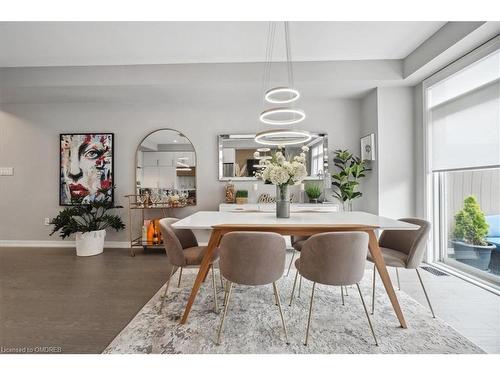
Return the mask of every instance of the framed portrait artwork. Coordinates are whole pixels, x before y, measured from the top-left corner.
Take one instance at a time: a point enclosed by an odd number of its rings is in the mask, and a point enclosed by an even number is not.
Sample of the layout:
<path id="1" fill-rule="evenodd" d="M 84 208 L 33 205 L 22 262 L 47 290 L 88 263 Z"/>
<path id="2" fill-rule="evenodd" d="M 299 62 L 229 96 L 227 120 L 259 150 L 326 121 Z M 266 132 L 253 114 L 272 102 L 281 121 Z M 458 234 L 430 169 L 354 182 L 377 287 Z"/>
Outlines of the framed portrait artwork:
<path id="1" fill-rule="evenodd" d="M 374 161 L 375 159 L 375 135 L 376 134 L 372 133 L 362 138 L 361 139 L 361 159 L 365 161 Z"/>
<path id="2" fill-rule="evenodd" d="M 70 134 L 60 134 L 60 177 L 59 204 L 62 206 L 72 205 L 75 199 L 82 199 L 84 203 L 91 201 L 103 195 L 100 191 L 103 189 L 107 189 L 113 186 L 114 173 L 113 168 L 114 160 L 113 156 L 114 138 L 114 133 L 72 133 Z M 108 193 L 113 201 L 113 191 L 111 188 Z"/>

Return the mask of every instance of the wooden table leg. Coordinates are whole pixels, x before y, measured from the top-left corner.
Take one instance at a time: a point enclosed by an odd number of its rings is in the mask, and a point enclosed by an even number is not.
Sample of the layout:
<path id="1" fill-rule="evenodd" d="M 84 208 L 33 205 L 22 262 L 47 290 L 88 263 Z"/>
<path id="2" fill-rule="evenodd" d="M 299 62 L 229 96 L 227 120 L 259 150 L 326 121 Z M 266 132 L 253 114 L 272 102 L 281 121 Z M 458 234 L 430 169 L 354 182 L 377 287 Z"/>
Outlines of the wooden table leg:
<path id="1" fill-rule="evenodd" d="M 400 306 L 395 292 L 389 275 L 381 252 L 375 232 L 372 230 L 367 232 L 369 235 L 369 249 L 382 281 L 390 300 L 394 310 L 400 323 L 402 328 L 407 328 L 407 326 Z"/>
<path id="2" fill-rule="evenodd" d="M 212 233 L 208 244 L 206 253 L 202 261 L 187 304 L 182 318 L 181 320 L 181 324 L 185 324 L 189 315 L 190 311 L 200 287 L 202 282 L 209 270 L 211 262 L 212 255 L 215 250 L 219 244 L 222 234 L 221 230 L 214 229 Z"/>

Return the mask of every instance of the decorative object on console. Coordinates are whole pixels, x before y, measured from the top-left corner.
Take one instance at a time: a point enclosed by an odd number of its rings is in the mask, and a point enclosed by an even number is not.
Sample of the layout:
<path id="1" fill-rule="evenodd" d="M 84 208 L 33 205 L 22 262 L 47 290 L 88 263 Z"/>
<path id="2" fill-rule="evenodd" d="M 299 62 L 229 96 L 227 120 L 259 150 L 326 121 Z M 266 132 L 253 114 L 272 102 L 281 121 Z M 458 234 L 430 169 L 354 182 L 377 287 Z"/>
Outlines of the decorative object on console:
<path id="1" fill-rule="evenodd" d="M 274 203 L 276 202 L 276 198 L 275 197 L 271 197 L 270 195 L 266 193 L 261 193 L 258 199 L 258 203 Z"/>
<path id="2" fill-rule="evenodd" d="M 114 142 L 112 133 L 72 133 L 70 134 L 60 134 L 60 176 L 59 205 L 64 206 L 72 205 L 75 199 L 82 199 L 81 203 L 88 203 L 98 198 L 102 191 L 106 191 L 110 196 L 111 204 L 114 200 L 113 193 L 113 189 L 109 188 L 113 186 L 113 152 Z"/>
<path id="3" fill-rule="evenodd" d="M 248 191 L 246 190 L 240 190 L 236 191 L 236 203 L 239 204 L 246 204 L 248 201 Z"/>
<path id="4" fill-rule="evenodd" d="M 104 240 L 107 228 L 114 228 L 116 231 L 123 230 L 125 226 L 120 216 L 109 214 L 110 210 L 121 208 L 123 206 L 115 206 L 111 199 L 113 194 L 107 190 L 113 189 L 113 187 L 106 189 L 100 189 L 91 201 L 83 197 L 76 197 L 71 200 L 72 206 L 64 209 L 54 218 L 49 223 L 54 226 L 51 236 L 58 231 L 60 236 L 63 240 L 73 234 L 76 234 L 76 251 L 78 256 L 87 256 L 99 254 L 103 252 Z"/>
<path id="5" fill-rule="evenodd" d="M 371 170 L 366 167 L 366 162 L 362 161 L 359 157 L 355 156 L 347 150 L 335 150 L 334 155 L 334 165 L 339 169 L 338 173 L 332 174 L 332 184 L 335 190 L 333 195 L 343 204 L 344 211 L 352 211 L 352 200 L 353 200 L 362 196 L 362 192 L 358 191 L 359 185 L 359 179 L 365 177 L 365 172 Z"/>
<path id="6" fill-rule="evenodd" d="M 486 238 L 489 228 L 486 218 L 474 196 L 468 196 L 464 201 L 464 206 L 455 216 L 455 226 L 453 232 L 454 240 L 452 242 L 454 249 L 455 259 L 461 262 L 482 270 L 488 270 L 491 258 L 491 254 L 496 246 L 487 242 Z"/>
<path id="7" fill-rule="evenodd" d="M 364 161 L 374 161 L 375 159 L 375 135 L 372 133 L 360 139 L 361 147 L 361 160 Z"/>
<path id="8" fill-rule="evenodd" d="M 311 183 L 307 185 L 306 184 L 305 191 L 309 199 L 310 203 L 318 203 L 318 200 L 322 194 L 322 191 L 320 187 L 315 183 Z"/>
<path id="9" fill-rule="evenodd" d="M 228 203 L 234 203 L 235 201 L 235 185 L 229 179 L 229 181 L 225 186 L 225 202 Z"/>
<path id="10" fill-rule="evenodd" d="M 270 160 L 266 159 L 260 160 L 260 164 L 263 165 L 263 169 L 258 172 L 257 176 L 265 181 L 269 181 L 276 186 L 276 214 L 278 218 L 288 218 L 290 215 L 290 198 L 289 185 L 297 185 L 301 183 L 307 175 L 306 163 L 306 152 L 310 151 L 307 146 L 303 146 L 301 155 L 295 156 L 288 161 L 282 151 L 275 152 Z"/>

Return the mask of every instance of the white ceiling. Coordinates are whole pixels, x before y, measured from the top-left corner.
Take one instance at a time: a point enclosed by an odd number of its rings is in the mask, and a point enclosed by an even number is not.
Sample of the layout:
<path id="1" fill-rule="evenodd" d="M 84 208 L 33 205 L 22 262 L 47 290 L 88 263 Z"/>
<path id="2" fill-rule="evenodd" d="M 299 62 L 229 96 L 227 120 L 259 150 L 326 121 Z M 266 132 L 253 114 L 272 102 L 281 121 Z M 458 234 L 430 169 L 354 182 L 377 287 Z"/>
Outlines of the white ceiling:
<path id="1" fill-rule="evenodd" d="M 268 22 L 0 22 L 0 67 L 121 65 L 237 62 L 255 62 L 264 60 Z M 324 61 L 347 60 L 400 59 L 405 57 L 446 23 L 444 22 L 290 22 L 292 54 L 293 61 Z M 282 23 L 278 23 L 275 58 L 283 59 L 283 44 Z"/>

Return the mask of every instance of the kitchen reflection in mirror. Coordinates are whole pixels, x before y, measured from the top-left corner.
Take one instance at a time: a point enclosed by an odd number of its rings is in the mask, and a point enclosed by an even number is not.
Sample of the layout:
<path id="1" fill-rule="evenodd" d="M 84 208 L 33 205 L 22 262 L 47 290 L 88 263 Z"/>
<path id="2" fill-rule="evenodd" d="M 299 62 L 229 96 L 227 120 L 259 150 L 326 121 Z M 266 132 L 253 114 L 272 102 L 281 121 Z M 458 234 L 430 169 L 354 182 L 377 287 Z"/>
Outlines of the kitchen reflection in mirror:
<path id="1" fill-rule="evenodd" d="M 268 158 L 277 150 L 277 146 L 266 146 L 259 144 L 254 141 L 255 134 L 223 134 L 218 136 L 219 174 L 219 180 L 223 181 L 232 180 L 256 180 L 255 173 L 259 167 L 259 159 Z M 285 151 L 286 157 L 290 158 L 301 153 L 301 146 L 308 146 L 310 150 L 307 154 L 307 166 L 308 176 L 305 180 L 318 180 L 323 179 L 328 172 L 328 153 L 327 134 L 312 133 L 313 138 L 306 143 L 302 144 L 285 146 Z M 255 158 L 256 152 L 258 153 L 258 158 Z"/>
<path id="2" fill-rule="evenodd" d="M 136 163 L 136 176 L 137 194 L 143 195 L 147 194 L 152 197 L 156 197 L 162 201 L 168 200 L 168 197 L 179 196 L 186 205 L 196 205 L 196 155 L 194 147 L 188 138 L 178 131 L 171 129 L 161 129 L 151 133 L 143 139 L 137 150 Z"/>

